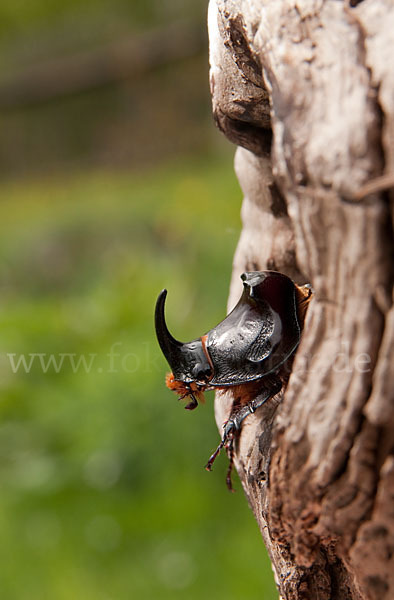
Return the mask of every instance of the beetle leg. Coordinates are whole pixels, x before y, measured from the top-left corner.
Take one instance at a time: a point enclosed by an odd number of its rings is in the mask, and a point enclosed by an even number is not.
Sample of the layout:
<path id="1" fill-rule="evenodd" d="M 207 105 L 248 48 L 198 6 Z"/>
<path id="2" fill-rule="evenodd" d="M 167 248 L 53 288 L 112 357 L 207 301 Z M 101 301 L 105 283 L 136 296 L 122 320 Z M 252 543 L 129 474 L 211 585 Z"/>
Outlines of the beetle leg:
<path id="1" fill-rule="evenodd" d="M 216 458 L 220 452 L 223 447 L 224 447 L 225 441 L 223 438 L 222 440 L 216 449 L 210 457 L 208 461 L 205 466 L 206 471 L 210 471 L 212 470 L 212 466 Z"/>
<path id="2" fill-rule="evenodd" d="M 231 476 L 233 468 L 234 462 L 234 435 L 232 435 L 228 440 L 226 444 L 226 448 L 228 457 L 229 458 L 229 462 L 226 475 L 226 481 L 227 487 L 230 492 L 234 492 L 234 489 L 232 485 L 232 481 Z"/>
<path id="3" fill-rule="evenodd" d="M 242 422 L 247 416 L 253 413 L 268 400 L 277 394 L 280 390 L 282 386 L 280 380 L 276 380 L 257 397 L 250 401 L 239 409 L 239 402 L 234 402 L 233 408 L 229 419 L 224 425 L 224 431 L 222 439 L 220 443 L 205 465 L 206 470 L 211 471 L 213 463 L 223 447 L 226 447 L 230 462 L 226 477 L 227 487 L 232 491 L 231 474 L 233 466 L 234 454 L 234 436 L 240 433 Z"/>
<path id="4" fill-rule="evenodd" d="M 229 419 L 225 425 L 223 440 L 225 441 L 229 434 L 233 431 L 240 431 L 242 423 L 246 417 L 253 413 L 267 401 L 278 393 L 282 386 L 280 381 L 272 382 L 272 385 L 255 398 L 240 408 L 234 407 L 236 409 L 232 411 Z"/>
<path id="5" fill-rule="evenodd" d="M 225 447 L 228 455 L 229 460 L 229 464 L 227 470 L 226 477 L 226 481 L 227 487 L 231 492 L 235 491 L 233 490 L 231 477 L 234 461 L 234 439 L 235 431 L 231 431 L 231 432 L 224 435 L 220 443 L 214 452 L 210 457 L 205 467 L 207 471 L 211 471 L 213 463 L 223 447 Z"/>

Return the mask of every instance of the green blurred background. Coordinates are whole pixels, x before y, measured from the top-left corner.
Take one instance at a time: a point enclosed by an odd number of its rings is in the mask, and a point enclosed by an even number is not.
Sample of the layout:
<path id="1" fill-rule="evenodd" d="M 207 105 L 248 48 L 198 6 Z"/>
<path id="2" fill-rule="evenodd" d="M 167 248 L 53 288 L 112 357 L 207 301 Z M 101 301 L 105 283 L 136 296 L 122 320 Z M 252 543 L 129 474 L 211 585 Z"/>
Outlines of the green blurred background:
<path id="1" fill-rule="evenodd" d="M 240 231 L 240 193 L 232 168 L 233 148 L 224 141 L 212 122 L 209 95 L 205 0 L 140 1 L 108 0 L 2 0 L 0 7 L 0 201 L 1 205 L 0 348 L 1 421 L 0 426 L 0 598 L 7 600 L 110 600 L 186 598 L 251 599 L 269 600 L 277 597 L 269 564 L 257 527 L 237 480 L 237 493 L 229 495 L 225 483 L 226 458 L 221 456 L 210 475 L 202 468 L 220 438 L 214 422 L 212 393 L 207 394 L 207 404 L 190 414 L 163 385 L 167 366 L 155 341 L 152 316 L 157 293 L 168 287 L 168 320 L 175 336 L 188 340 L 202 334 L 224 317 L 233 254 Z"/>

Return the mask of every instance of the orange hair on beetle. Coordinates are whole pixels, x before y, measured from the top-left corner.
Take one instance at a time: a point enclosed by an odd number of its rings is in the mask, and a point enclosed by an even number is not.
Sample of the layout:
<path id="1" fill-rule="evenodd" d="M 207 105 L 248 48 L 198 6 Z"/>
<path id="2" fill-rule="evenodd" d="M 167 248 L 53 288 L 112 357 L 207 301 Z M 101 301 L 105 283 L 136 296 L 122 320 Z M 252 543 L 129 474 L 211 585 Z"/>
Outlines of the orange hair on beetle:
<path id="1" fill-rule="evenodd" d="M 172 391 L 179 395 L 181 399 L 189 397 L 192 393 L 196 398 L 199 402 L 204 403 L 205 399 L 203 391 L 199 388 L 195 382 L 191 382 L 189 385 L 181 381 L 175 380 L 173 373 L 168 373 L 166 376 L 166 386 Z"/>

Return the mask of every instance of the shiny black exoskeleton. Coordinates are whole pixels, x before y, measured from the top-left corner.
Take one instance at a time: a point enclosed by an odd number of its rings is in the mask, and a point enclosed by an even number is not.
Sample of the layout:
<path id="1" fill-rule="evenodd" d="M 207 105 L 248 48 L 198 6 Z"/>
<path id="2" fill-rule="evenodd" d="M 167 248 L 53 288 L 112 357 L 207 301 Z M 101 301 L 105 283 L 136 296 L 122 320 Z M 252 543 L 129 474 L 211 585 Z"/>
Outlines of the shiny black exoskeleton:
<path id="1" fill-rule="evenodd" d="M 158 297 L 155 314 L 156 333 L 161 348 L 172 370 L 167 379 L 167 386 L 182 397 L 190 397 L 191 401 L 186 408 L 195 408 L 206 389 L 221 388 L 233 390 L 235 394 L 232 413 L 225 427 L 222 442 L 207 464 L 209 470 L 221 447 L 225 446 L 233 430 L 239 430 L 243 419 L 280 390 L 284 380 L 283 371 L 299 344 L 306 306 L 311 295 L 310 286 L 299 287 L 286 275 L 273 271 L 246 272 L 241 277 L 244 289 L 239 302 L 226 318 L 206 334 L 188 343 L 179 342 L 169 332 L 165 322 L 164 309 L 167 292 L 163 290 Z"/>

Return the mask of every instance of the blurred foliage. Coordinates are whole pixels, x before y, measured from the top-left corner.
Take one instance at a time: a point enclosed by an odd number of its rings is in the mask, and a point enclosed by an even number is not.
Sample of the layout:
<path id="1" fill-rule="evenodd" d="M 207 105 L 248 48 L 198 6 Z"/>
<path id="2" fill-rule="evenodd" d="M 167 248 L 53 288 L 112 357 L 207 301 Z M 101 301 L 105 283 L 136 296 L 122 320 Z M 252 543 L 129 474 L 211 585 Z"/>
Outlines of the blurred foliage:
<path id="1" fill-rule="evenodd" d="M 0 39 L 14 37 L 19 33 L 25 34 L 28 30 L 39 29 L 46 27 L 58 27 L 59 23 L 73 22 L 76 26 L 76 33 L 80 33 L 85 29 L 81 24 L 92 23 L 91 31 L 101 30 L 101 37 L 111 37 L 115 31 L 144 28 L 181 18 L 196 19 L 204 18 L 207 8 L 207 0 L 70 0 L 66 2 L 62 0 L 3 0 L 0 4 Z M 86 31 L 83 36 L 86 40 Z"/>
<path id="2" fill-rule="evenodd" d="M 228 153 L 220 160 L 215 150 L 221 142 L 210 117 L 207 48 L 202 53 L 110 85 L 32 105 L 9 107 L 0 114 L 0 208 L 0 330 L 0 472 L 1 598 L 11 600 L 131 600 L 213 597 L 218 600 L 270 600 L 277 597 L 270 568 L 257 527 L 237 481 L 237 494 L 230 495 L 225 486 L 226 456 L 219 458 L 211 475 L 202 468 L 219 439 L 213 412 L 213 393 L 207 394 L 207 404 L 190 414 L 163 385 L 167 366 L 154 337 L 153 312 L 157 293 L 168 287 L 168 320 L 175 337 L 192 340 L 224 318 L 233 251 L 238 240 L 240 195 Z M 99 48 L 150 29 L 187 18 L 205 30 L 207 0 L 2 0 L 0 7 L 0 86 L 38 65 Z"/>
<path id="3" fill-rule="evenodd" d="M 225 484 L 226 456 L 222 456 L 211 475 L 202 468 L 220 438 L 214 422 L 212 393 L 207 394 L 207 404 L 193 413 L 186 412 L 163 383 L 167 366 L 156 342 L 153 329 L 153 308 L 159 290 L 168 286 L 168 323 L 177 338 L 192 339 L 210 328 L 224 316 L 232 256 L 239 234 L 239 193 L 230 161 L 208 157 L 170 164 L 138 175 L 94 171 L 33 182 L 4 184 L 0 187 L 1 219 L 0 369 L 1 373 L 0 477 L 1 597 L 10 600 L 59 600 L 200 599 L 269 600 L 277 597 L 261 538 L 238 481 L 236 494 L 229 494 Z M 17 362 L 23 354 L 27 368 Z M 51 354 L 57 363 L 47 364 Z"/>
<path id="4" fill-rule="evenodd" d="M 8 106 L 0 112 L 0 178 L 68 170 L 83 165 L 137 167 L 158 164 L 164 156 L 176 156 L 211 148 L 219 139 L 214 137 L 210 106 L 208 72 L 208 41 L 204 50 L 195 55 L 159 68 L 149 67 L 143 76 L 125 77 L 110 84 L 26 106 Z M 63 58 L 69 56 L 75 58 L 87 52 L 108 48 L 108 57 L 104 53 L 102 69 L 106 68 L 106 60 L 111 54 L 111 43 L 137 38 L 146 31 L 164 28 L 169 24 L 189 22 L 206 34 L 206 0 L 74 0 L 66 3 L 60 0 L 3 0 L 0 4 L 0 107 L 2 92 L 6 96 L 29 72 L 29 68 L 51 66 L 54 78 L 62 78 Z M 29 80 L 31 85 L 36 86 L 34 80 Z"/>
<path id="5" fill-rule="evenodd" d="M 181 156 L 194 152 L 200 152 L 220 146 L 221 140 L 216 131 L 211 114 L 208 81 L 208 66 L 204 57 L 197 57 L 178 65 L 148 75 L 139 81 L 127 82 L 95 91 L 60 99 L 51 103 L 23 109 L 4 111 L 0 115 L 0 175 L 2 179 L 34 174 L 62 172 L 66 170 L 71 173 L 82 166 L 121 167 L 137 169 L 142 166 L 159 164 L 167 156 Z"/>

